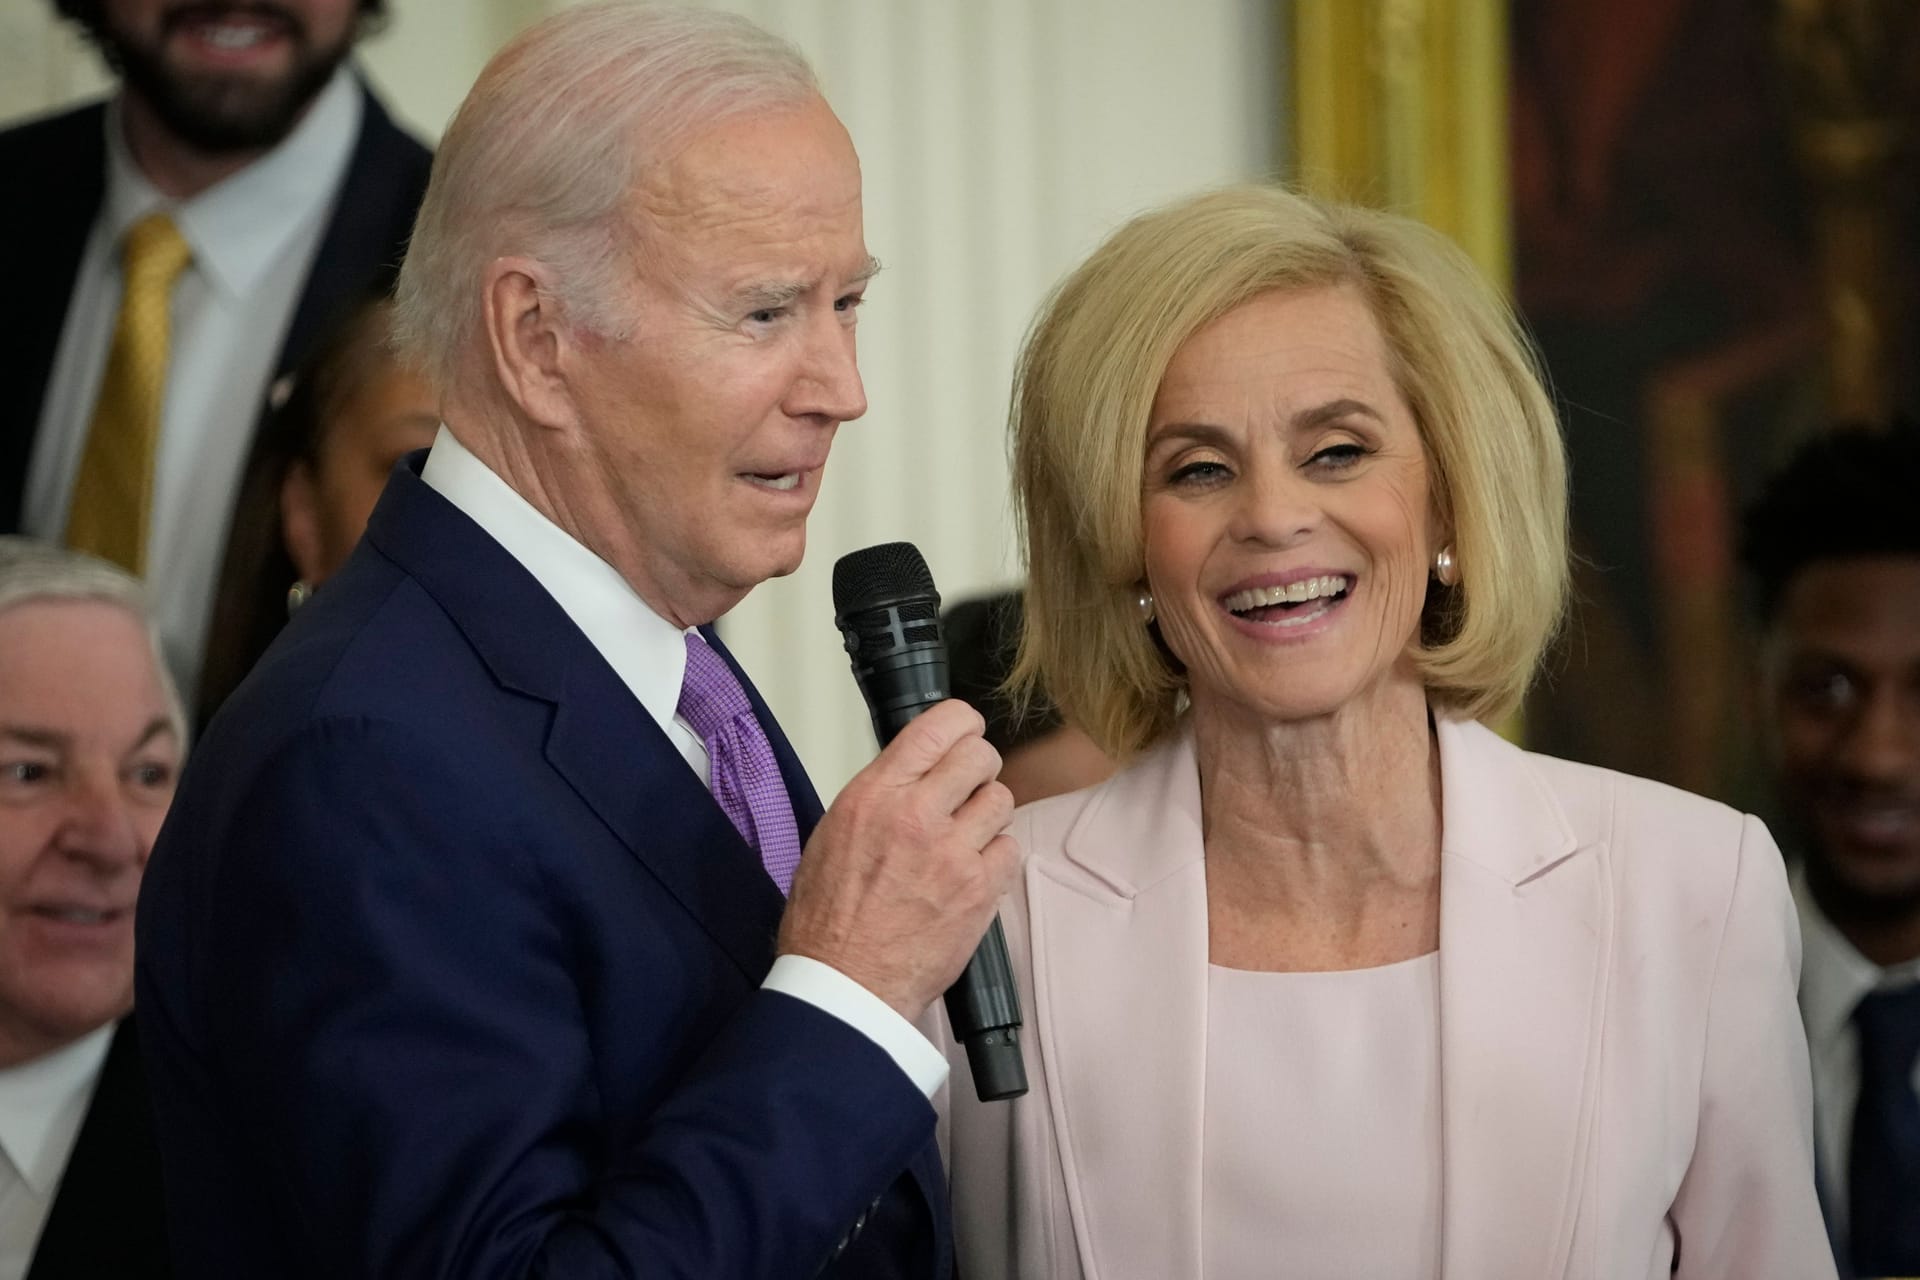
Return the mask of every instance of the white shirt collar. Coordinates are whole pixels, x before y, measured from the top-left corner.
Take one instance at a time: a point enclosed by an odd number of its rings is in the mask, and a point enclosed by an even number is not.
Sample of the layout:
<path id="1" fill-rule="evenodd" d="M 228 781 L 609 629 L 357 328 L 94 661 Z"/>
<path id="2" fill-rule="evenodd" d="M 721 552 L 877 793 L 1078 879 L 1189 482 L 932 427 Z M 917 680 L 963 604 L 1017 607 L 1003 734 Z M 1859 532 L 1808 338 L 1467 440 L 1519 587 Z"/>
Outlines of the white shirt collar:
<path id="1" fill-rule="evenodd" d="M 0 1148 L 24 1181 L 40 1196 L 50 1195 L 64 1173 L 85 1109 L 117 1025 L 111 1022 L 50 1054 L 0 1071 Z"/>
<path id="2" fill-rule="evenodd" d="M 662 729 L 671 734 L 685 672 L 685 632 L 652 610 L 615 569 L 552 522 L 466 448 L 443 424 L 436 435 L 421 478 L 467 515 L 531 573 L 606 660 Z"/>
<path id="3" fill-rule="evenodd" d="M 231 296 L 243 296 L 254 288 L 304 226 L 326 213 L 349 163 L 366 108 L 354 72 L 342 64 L 298 124 L 281 143 L 254 162 L 192 198 L 172 205 L 142 174 L 126 146 L 121 121 L 121 101 L 116 96 L 107 113 L 107 175 L 102 224 L 116 247 L 132 224 L 154 210 L 167 208 L 191 249 L 195 266 L 215 287 Z"/>
<path id="4" fill-rule="evenodd" d="M 1920 958 L 1883 969 L 1864 957 L 1819 909 L 1808 888 L 1803 867 L 1794 868 L 1790 880 L 1801 927 L 1803 949 L 1800 1002 L 1809 1037 L 1816 1042 L 1827 1042 L 1847 1031 L 1859 1000 L 1876 988 L 1899 986 L 1920 980 Z"/>

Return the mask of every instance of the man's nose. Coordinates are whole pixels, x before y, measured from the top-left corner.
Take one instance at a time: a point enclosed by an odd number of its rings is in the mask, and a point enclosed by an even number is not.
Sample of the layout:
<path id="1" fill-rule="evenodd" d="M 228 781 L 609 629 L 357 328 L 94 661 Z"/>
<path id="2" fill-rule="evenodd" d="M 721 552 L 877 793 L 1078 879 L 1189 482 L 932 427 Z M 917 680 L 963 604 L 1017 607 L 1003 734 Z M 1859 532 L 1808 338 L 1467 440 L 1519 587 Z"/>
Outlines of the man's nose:
<path id="1" fill-rule="evenodd" d="M 66 857 L 83 862 L 104 873 L 142 866 L 148 852 L 148 842 L 119 778 L 110 772 L 74 778 L 66 798 L 67 811 L 60 831 L 59 848 Z"/>
<path id="2" fill-rule="evenodd" d="M 802 371 L 789 398 L 788 412 L 793 417 L 817 417 L 836 423 L 855 420 L 866 412 L 867 401 L 857 363 L 855 333 L 837 312 L 824 314 L 810 327 Z"/>

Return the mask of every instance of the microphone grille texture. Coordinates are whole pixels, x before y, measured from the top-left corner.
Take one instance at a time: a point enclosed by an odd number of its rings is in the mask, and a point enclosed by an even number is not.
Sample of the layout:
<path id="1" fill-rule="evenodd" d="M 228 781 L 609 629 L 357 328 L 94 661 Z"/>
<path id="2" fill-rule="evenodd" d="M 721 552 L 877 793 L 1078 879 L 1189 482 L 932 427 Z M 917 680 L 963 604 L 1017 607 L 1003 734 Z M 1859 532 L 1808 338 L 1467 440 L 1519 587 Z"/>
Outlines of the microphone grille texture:
<path id="1" fill-rule="evenodd" d="M 894 542 L 874 545 L 842 556 L 835 565 L 832 588 L 835 611 L 842 614 L 917 596 L 931 597 L 937 610 L 938 596 L 931 574 L 922 555 L 912 543 Z"/>

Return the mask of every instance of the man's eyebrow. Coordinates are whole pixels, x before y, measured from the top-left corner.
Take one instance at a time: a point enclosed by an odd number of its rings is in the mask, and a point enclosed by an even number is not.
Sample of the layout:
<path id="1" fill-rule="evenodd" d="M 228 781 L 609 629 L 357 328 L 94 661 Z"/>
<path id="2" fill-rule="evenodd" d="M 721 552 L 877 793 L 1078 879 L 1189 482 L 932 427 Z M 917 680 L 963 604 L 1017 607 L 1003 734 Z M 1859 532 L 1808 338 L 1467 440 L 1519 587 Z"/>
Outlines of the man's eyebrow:
<path id="1" fill-rule="evenodd" d="M 0 724 L 0 738 L 9 739 L 25 745 L 54 750 L 64 749 L 71 744 L 71 736 L 61 731 L 32 725 Z M 160 736 L 174 736 L 177 730 L 169 717 L 157 716 L 144 727 L 129 749 L 136 752 Z"/>
<path id="2" fill-rule="evenodd" d="M 742 286 L 734 293 L 735 301 L 752 310 L 772 310 L 786 307 L 805 294 L 811 287 L 807 282 L 787 281 L 755 281 Z"/>
<path id="3" fill-rule="evenodd" d="M 71 740 L 69 735 L 55 730 L 25 725 L 0 724 L 0 738 L 8 738 L 25 745 L 57 750 L 65 747 Z"/>
<path id="4" fill-rule="evenodd" d="M 753 310 L 772 310 L 786 307 L 816 287 L 816 281 L 769 280 L 748 282 L 733 292 L 736 302 Z M 846 289 L 858 289 L 864 287 L 881 269 L 882 263 L 870 255 L 847 282 Z"/>
<path id="5" fill-rule="evenodd" d="M 130 750 L 137 751 L 145 747 L 160 735 L 177 736 L 174 724 L 167 716 L 158 716 L 148 723 Z"/>

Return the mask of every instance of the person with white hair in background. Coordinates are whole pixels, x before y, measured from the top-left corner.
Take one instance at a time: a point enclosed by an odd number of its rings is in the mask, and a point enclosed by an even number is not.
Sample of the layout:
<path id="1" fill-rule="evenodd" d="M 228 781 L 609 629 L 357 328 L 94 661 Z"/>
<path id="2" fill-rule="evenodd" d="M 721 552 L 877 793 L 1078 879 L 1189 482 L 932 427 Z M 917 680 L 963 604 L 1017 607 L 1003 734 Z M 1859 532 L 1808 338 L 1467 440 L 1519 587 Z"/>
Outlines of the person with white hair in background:
<path id="1" fill-rule="evenodd" d="M 141 1280 L 169 1275 L 158 1165 L 132 1009 L 134 902 L 143 870 L 172 796 L 186 740 L 185 723 L 137 582 L 114 565 L 17 536 L 0 538 L 0 1279 L 107 1278 Z"/>
<path id="2" fill-rule="evenodd" d="M 953 1261 L 930 1097 L 947 1076 L 946 1059 L 912 1025 L 964 966 L 1016 870 L 1016 848 L 999 834 L 1012 810 L 976 711 L 944 704 L 910 725 L 824 812 L 777 724 L 709 626 L 764 579 L 794 571 L 835 430 L 866 408 L 855 360 L 855 315 L 870 276 L 857 156 L 798 53 L 740 17 L 705 11 L 610 5 L 564 10 L 515 39 L 490 62 L 445 135 L 399 285 L 397 330 L 440 394 L 445 424 L 430 449 L 397 467 L 356 551 L 296 618 L 209 727 L 142 892 L 139 975 L 176 1264 L 195 1278 L 947 1276 Z"/>

